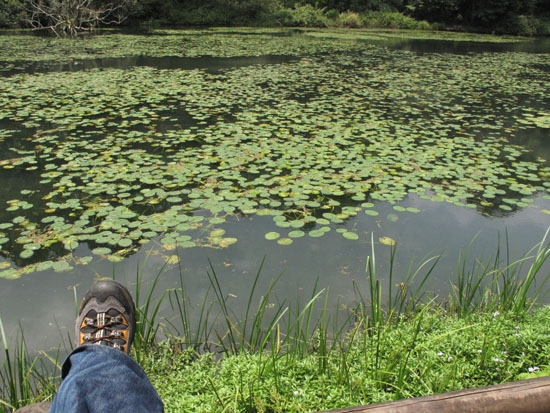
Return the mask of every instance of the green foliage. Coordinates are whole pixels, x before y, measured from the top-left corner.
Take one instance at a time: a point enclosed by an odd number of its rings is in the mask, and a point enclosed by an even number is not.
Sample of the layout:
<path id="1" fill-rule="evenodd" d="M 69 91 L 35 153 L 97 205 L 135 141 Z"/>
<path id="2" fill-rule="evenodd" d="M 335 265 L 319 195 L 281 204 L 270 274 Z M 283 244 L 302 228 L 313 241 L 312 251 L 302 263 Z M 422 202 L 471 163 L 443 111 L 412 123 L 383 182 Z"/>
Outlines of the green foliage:
<path id="1" fill-rule="evenodd" d="M 145 27 L 168 25 L 187 26 L 238 26 L 243 25 L 323 27 L 334 25 L 344 27 L 370 27 L 429 28 L 425 22 L 415 23 L 392 13 L 404 13 L 415 19 L 455 25 L 462 25 L 503 33 L 529 35 L 544 35 L 550 32 L 549 24 L 540 18 L 550 10 L 549 0 L 368 0 L 280 0 L 276 1 L 262 0 L 210 0 L 202 1 L 166 0 L 137 0 L 132 3 L 129 24 L 139 24 Z M 0 0 L 0 27 L 24 26 L 24 8 L 21 0 Z M 361 19 L 352 13 L 366 13 Z M 373 15 L 367 12 L 383 13 L 380 15 Z"/>
<path id="2" fill-rule="evenodd" d="M 367 291 L 356 288 L 358 304 L 330 311 L 327 292 L 314 286 L 310 295 L 294 304 L 286 300 L 278 301 L 272 292 L 279 277 L 272 281 L 266 291 L 257 291 L 262 265 L 258 269 L 241 315 L 233 311 L 211 263 L 209 277 L 211 286 L 198 307 L 192 305 L 180 269 L 180 287 L 163 293 L 157 301 L 153 296 L 161 272 L 155 276 L 148 292 L 144 291 L 143 278 L 138 269 L 135 300 L 139 312 L 134 354 L 146 370 L 169 411 L 287 411 L 332 409 L 500 383 L 518 378 L 528 378 L 550 364 L 550 307 L 535 308 L 534 304 L 548 289 L 544 265 L 550 254 L 547 235 L 525 256 L 515 261 L 500 256 L 484 264 L 475 262 L 468 270 L 460 266 L 454 286 L 456 291 L 467 291 L 461 303 L 452 297 L 446 302 L 437 303 L 424 289 L 436 267 L 437 259 L 428 259 L 417 265 L 411 264 L 394 292 L 395 248 L 391 251 L 388 272 L 383 275 L 387 282 L 387 290 L 383 289 L 373 246 L 366 265 Z M 51 397 L 58 377 L 57 357 L 45 357 L 52 362 L 48 370 L 43 358 L 31 358 L 26 351 L 23 336 L 12 354 L 0 322 L 0 327 L 6 358 L 0 370 L 0 404 L 9 409 Z M 167 295 L 180 323 L 172 317 L 164 332 L 171 338 L 159 344 L 155 339 L 160 326 L 157 316 L 160 304 Z M 525 263 L 530 263 L 526 277 L 521 279 L 513 274 Z M 485 285 L 488 276 L 497 278 Z M 199 310 L 199 317 L 194 317 L 193 309 Z M 215 358 L 221 351 L 223 358 Z"/>
<path id="3" fill-rule="evenodd" d="M 431 26 L 427 21 L 418 21 L 411 17 L 398 12 L 382 12 L 370 11 L 362 14 L 363 25 L 366 27 L 381 28 L 408 29 L 430 30 Z"/>
<path id="4" fill-rule="evenodd" d="M 458 0 L 409 0 L 405 8 L 413 17 L 426 20 L 451 24 L 466 24 L 471 26 L 494 31 L 498 33 L 517 34 L 529 36 L 546 33 L 545 28 L 537 18 L 542 11 L 547 11 L 550 4 L 547 0 Z"/>
<path id="5" fill-rule="evenodd" d="M 537 35 L 544 36 L 549 36 L 550 34 L 550 17 L 541 17 L 537 19 Z"/>
<path id="6" fill-rule="evenodd" d="M 308 0 L 304 1 L 296 1 L 293 3 L 302 4 L 308 4 L 327 9 L 328 10 L 335 10 L 339 12 L 352 11 L 358 12 L 368 10 L 388 12 L 402 10 L 403 6 L 403 0 Z"/>
<path id="7" fill-rule="evenodd" d="M 266 21 L 270 21 L 273 24 L 285 26 L 318 27 L 325 27 L 332 26 L 350 28 L 359 28 L 363 27 L 378 28 L 391 28 L 427 30 L 431 28 L 430 24 L 424 21 L 418 21 L 411 17 L 395 11 L 368 11 L 361 13 L 348 10 L 339 13 L 336 9 L 331 9 L 326 11 L 307 4 L 302 6 L 297 6 L 293 9 L 281 9 L 271 14 Z"/>
<path id="8" fill-rule="evenodd" d="M 60 349 L 59 346 L 54 356 L 42 352 L 40 356 L 31 356 L 27 350 L 23 331 L 21 327 L 15 342 L 11 343 L 4 330 L 3 325 L 0 318 L 0 333 L 2 346 L 4 351 L 1 357 L 0 374 L 0 412 L 7 413 L 24 406 L 43 400 L 51 400 L 60 381 L 60 366 L 59 361 Z"/>
<path id="9" fill-rule="evenodd" d="M 545 275 L 541 270 L 550 258 L 550 245 L 548 241 L 550 227 L 540 243 L 518 259 L 514 260 L 510 256 L 507 236 L 505 242 L 506 247 L 504 257 L 501 256 L 500 240 L 498 244 L 496 254 L 494 258 L 485 262 L 476 262 L 468 265 L 468 255 L 474 241 L 469 244 L 462 258 L 459 258 L 457 279 L 453 286 L 453 290 L 449 300 L 449 309 L 460 317 L 477 311 L 502 312 L 511 312 L 518 318 L 526 311 L 530 310 L 536 301 L 547 294 L 542 289 L 550 277 L 550 273 Z M 527 272 L 523 272 L 524 266 L 528 266 Z M 537 281 L 537 277 L 544 277 Z"/>
<path id="10" fill-rule="evenodd" d="M 279 233 L 270 240 L 289 246 L 299 236 L 320 237 L 360 213 L 374 217 L 380 214 L 367 199 L 400 203 L 409 191 L 426 200 L 444 201 L 492 215 L 528 208 L 535 193 L 550 193 L 546 167 L 521 147 L 502 143 L 502 139 L 523 130 L 548 129 L 550 116 L 544 109 L 545 73 L 535 69 L 525 78 L 525 66 L 547 64 L 547 55 L 523 53 L 511 60 L 508 53 L 425 55 L 389 50 L 357 40 L 405 37 L 503 41 L 497 37 L 418 32 L 355 30 L 249 30 L 241 29 L 166 31 L 152 35 L 109 34 L 77 41 L 30 36 L 1 36 L 2 70 L 22 72 L 35 61 L 46 67 L 84 58 L 90 66 L 95 58 L 140 56 L 247 56 L 284 55 L 285 65 L 269 65 L 270 82 L 263 67 L 249 64 L 227 72 L 222 83 L 201 69 L 197 76 L 181 76 L 179 71 L 144 66 L 96 71 L 18 73 L 1 79 L 0 104 L 4 120 L 33 129 L 32 136 L 23 137 L 18 129 L 5 128 L 3 137 L 27 143 L 1 162 L 0 166 L 14 186 L 1 210 L 0 243 L 3 256 L 21 258 L 17 265 L 6 262 L 0 272 L 6 278 L 51 269 L 61 272 L 95 259 L 72 251 L 87 242 L 94 257 L 119 261 L 155 237 L 167 251 L 180 247 L 225 247 L 238 240 L 231 236 L 209 235 L 234 214 L 273 215 L 273 225 L 265 231 Z M 389 27 L 414 27 L 413 19 L 396 13 L 369 12 L 371 23 Z M 532 99 L 516 103 L 516 111 L 502 111 L 497 108 L 528 94 Z M 494 105 L 480 105 L 474 98 L 480 86 Z M 316 149 L 316 158 L 297 136 L 305 134 Z M 446 100 L 455 94 L 458 86 L 462 91 L 456 108 Z M 280 170 L 289 170 L 296 179 L 277 179 Z M 357 240 L 365 235 L 343 232 L 344 239 Z M 324 172 L 326 158 L 334 159 L 330 174 Z M 249 105 L 261 88 L 262 104 Z M 299 129 L 279 127 L 287 121 L 300 125 Z M 393 101 L 407 95 L 407 104 L 395 106 Z M 400 217 L 394 213 L 383 217 L 395 223 Z M 396 204 L 393 212 L 414 212 Z M 206 216 L 192 216 L 196 208 L 207 212 Z M 180 90 L 201 90 L 200 95 L 184 93 Z M 290 56 L 308 56 L 304 59 L 289 62 Z M 424 93 L 435 95 L 426 106 Z M 37 197 L 34 184 L 44 185 Z M 370 145 L 358 145 L 356 139 L 368 141 Z M 363 65 L 372 66 L 367 77 Z M 355 125 L 350 131 L 350 112 Z M 39 144 L 41 151 L 28 151 Z M 255 154 L 248 160 L 241 153 Z M 380 89 L 378 81 L 390 86 Z M 87 153 L 78 152 L 85 145 Z"/>
<path id="11" fill-rule="evenodd" d="M 550 349 L 547 338 L 550 333 L 550 309 L 546 307 L 535 312 L 522 322 L 508 316 L 482 313 L 463 318 L 449 317 L 439 311 L 427 311 L 393 325 L 386 324 L 369 331 L 358 325 L 349 331 L 340 343 L 327 352 L 321 352 L 320 341 L 312 340 L 309 353 L 303 356 L 271 351 L 255 354 L 243 352 L 216 361 L 212 354 L 199 355 L 192 351 L 179 349 L 168 342 L 164 342 L 144 360 L 144 366 L 157 388 L 169 411 L 318 411 L 392 400 L 401 397 L 412 397 L 482 386 L 536 376 L 528 372 L 548 365 Z"/>
<path id="12" fill-rule="evenodd" d="M 548 0 L 478 0 L 409 0 L 405 2 L 401 0 L 313 0 L 301 1 L 289 0 L 274 2 L 263 0 L 224 0 L 183 3 L 177 0 L 162 2 L 158 0 L 137 1 L 134 16 L 139 19 L 156 19 L 163 23 L 182 25 L 272 25 L 318 27 L 337 25 L 345 27 L 360 27 L 364 25 L 371 27 L 427 28 L 426 23 L 414 23 L 391 13 L 407 13 L 411 18 L 456 25 L 464 24 L 502 33 L 525 34 L 544 34 L 546 30 L 535 17 L 548 9 Z M 383 13 L 384 18 L 367 14 L 370 18 L 366 23 L 356 17 L 353 12 L 374 12 Z"/>
<path id="13" fill-rule="evenodd" d="M 165 2 L 157 0 L 138 1 L 132 13 L 133 21 L 138 22 L 153 20 L 159 25 L 164 24 L 182 26 L 211 26 L 215 25 L 224 26 L 255 25 L 262 22 L 268 24 L 266 17 L 280 10 L 278 2 L 263 0 L 223 0 L 199 2 L 185 2 L 181 0 L 170 0 Z"/>
<path id="14" fill-rule="evenodd" d="M 461 0 L 409 0 L 406 9 L 412 16 L 419 19 L 423 19 L 440 22 L 447 22 L 447 23 L 460 21 L 459 13 Z"/>
<path id="15" fill-rule="evenodd" d="M 136 308 L 136 328 L 133 349 L 137 361 L 140 362 L 148 350 L 156 343 L 157 335 L 160 325 L 157 320 L 158 313 L 161 305 L 167 293 L 166 291 L 157 298 L 155 292 L 161 274 L 166 264 L 158 271 L 148 291 L 144 291 L 143 273 L 138 267 L 136 273 L 136 287 L 134 296 L 134 300 Z"/>
<path id="16" fill-rule="evenodd" d="M 495 295 L 494 306 L 488 307 L 470 301 L 468 310 L 452 314 L 457 308 L 452 305 L 445 310 L 423 293 L 423 288 L 437 264 L 433 259 L 424 261 L 417 267 L 411 264 L 406 279 L 394 296 L 392 292 L 395 249 L 391 253 L 388 278 L 388 289 L 384 292 L 376 272 L 376 258 L 374 248 L 367 260 L 368 302 L 357 290 L 359 304 L 353 311 L 354 317 L 338 321 L 338 315 L 328 313 L 326 301 L 319 314 L 313 307 L 323 294 L 314 288 L 309 301 L 292 309 L 281 303 L 269 312 L 272 283 L 266 294 L 262 294 L 256 311 L 252 311 L 259 270 L 251 289 L 244 317 L 240 318 L 229 310 L 213 269 L 211 283 L 222 312 L 222 322 L 214 327 L 225 356 L 216 362 L 212 353 L 199 351 L 196 345 L 175 339 L 161 343 L 142 362 L 169 409 L 191 411 L 271 411 L 324 410 L 438 393 L 534 377 L 550 363 L 548 342 L 550 306 L 529 312 L 530 305 L 521 297 L 530 287 L 528 282 L 515 291 L 508 271 L 525 263 L 527 256 L 511 263 L 497 259 L 484 265 L 476 263 L 470 271 L 473 275 L 467 282 L 480 286 L 487 276 L 474 270 L 477 264 L 496 272 L 504 281 L 497 293 L 493 291 L 494 284 L 479 289 L 480 297 Z M 533 261 L 528 274 L 537 274 L 550 254 L 545 238 L 533 250 Z M 506 311 L 508 303 L 520 305 L 512 311 Z M 387 291 L 388 299 L 382 305 L 382 297 Z M 196 331 L 211 331 L 205 325 Z M 210 313 L 202 305 L 201 314 Z M 250 344 L 264 342 L 260 347 Z"/>
<path id="17" fill-rule="evenodd" d="M 488 25 L 494 28 L 503 21 L 520 14 L 533 14 L 537 4 L 541 0 L 482 0 L 474 1 L 470 0 L 465 2 L 468 7 L 464 9 L 469 16 L 470 22 L 475 25 Z"/>
<path id="18" fill-rule="evenodd" d="M 358 28 L 363 26 L 363 23 L 361 18 L 359 14 L 355 12 L 347 11 L 342 13 L 338 16 L 338 21 L 340 26 L 352 28 Z"/>
<path id="19" fill-rule="evenodd" d="M 499 27 L 500 31 L 504 33 L 515 34 L 513 35 L 530 36 L 548 34 L 547 27 L 537 18 L 533 16 L 527 15 L 517 15 L 509 17 L 503 24 L 502 27 Z"/>
<path id="20" fill-rule="evenodd" d="M 276 15 L 284 18 L 283 25 L 288 26 L 320 27 L 329 27 L 329 18 L 324 14 L 324 10 L 315 7 L 309 4 L 304 5 L 297 5 L 292 9 L 286 9 Z"/>
<path id="21" fill-rule="evenodd" d="M 24 13 L 24 6 L 21 0 L 0 0 L 0 27 L 13 27 L 22 26 L 25 14 Z"/>
<path id="22" fill-rule="evenodd" d="M 289 8 L 282 8 L 267 15 L 263 15 L 263 20 L 269 23 L 265 25 L 283 26 L 287 27 L 298 26 L 294 17 L 294 10 Z"/>

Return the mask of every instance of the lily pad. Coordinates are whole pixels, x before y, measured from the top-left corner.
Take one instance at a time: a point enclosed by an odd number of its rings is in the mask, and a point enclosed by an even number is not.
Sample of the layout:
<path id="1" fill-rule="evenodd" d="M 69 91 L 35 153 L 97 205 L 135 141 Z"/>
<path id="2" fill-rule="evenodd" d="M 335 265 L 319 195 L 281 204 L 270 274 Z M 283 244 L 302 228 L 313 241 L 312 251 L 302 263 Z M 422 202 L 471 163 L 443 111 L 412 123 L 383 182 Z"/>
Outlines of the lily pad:
<path id="1" fill-rule="evenodd" d="M 57 261 L 53 264 L 52 268 L 57 272 L 63 272 L 72 269 L 68 262 L 64 261 Z"/>
<path id="2" fill-rule="evenodd" d="M 223 236 L 226 232 L 224 229 L 217 229 L 210 232 L 210 237 L 214 238 L 218 238 Z"/>
<path id="3" fill-rule="evenodd" d="M 118 241 L 118 245 L 123 248 L 126 248 L 132 245 L 133 241 L 131 239 L 127 238 L 123 238 Z"/>
<path id="4" fill-rule="evenodd" d="M 313 230 L 309 232 L 309 236 L 314 238 L 323 236 L 325 233 L 326 232 L 319 229 L 317 230 Z"/>
<path id="5" fill-rule="evenodd" d="M 358 234 L 351 232 L 345 232 L 342 234 L 344 238 L 351 240 L 358 240 L 359 238 Z"/>
<path id="6" fill-rule="evenodd" d="M 0 72 L 24 64 L 20 71 L 1 78 L 0 96 L 2 125 L 0 139 L 9 148 L 0 164 L 9 189 L 0 226 L 10 233 L 0 234 L 2 254 L 18 257 L 21 245 L 39 244 L 45 258 L 62 254 L 55 245 L 74 251 L 69 241 L 86 242 L 113 261 L 124 259 L 113 251 L 143 244 L 159 237 L 164 246 L 220 246 L 225 238 L 210 226 L 261 216 L 275 216 L 272 228 L 287 228 L 289 240 L 308 232 L 314 238 L 354 217 L 362 208 L 367 216 L 379 216 L 373 207 L 393 207 L 394 211 L 420 213 L 418 208 L 400 206 L 409 194 L 498 216 L 513 209 L 525 208 L 543 190 L 548 198 L 548 160 L 511 142 L 521 141 L 521 129 L 539 134 L 548 128 L 547 73 L 534 68 L 524 77 L 522 69 L 545 67 L 547 58 L 545 54 L 492 52 L 463 54 L 417 53 L 405 50 L 393 50 L 357 40 L 374 36 L 363 31 L 344 33 L 330 29 L 289 37 L 252 32 L 255 36 L 209 31 L 196 36 L 181 32 L 143 37 L 114 33 L 50 45 L 50 40 L 23 35 L 2 43 Z M 214 74 L 204 69 L 185 71 L 142 66 L 96 70 L 50 71 L 56 65 L 83 59 L 176 56 L 188 58 L 207 55 L 215 58 L 278 55 L 287 60 L 284 65 L 246 64 Z M 182 231 L 189 231 L 190 239 L 179 240 Z M 343 236 L 354 238 L 352 231 L 342 231 Z M 390 213 L 387 220 L 396 221 L 398 216 Z"/>
<path id="7" fill-rule="evenodd" d="M 225 248 L 236 243 L 238 240 L 237 238 L 227 237 L 225 238 L 221 238 L 219 242 L 218 241 L 218 245 L 220 245 L 220 247 Z"/>
<path id="8" fill-rule="evenodd" d="M 265 238 L 268 240 L 274 240 L 279 238 L 280 236 L 280 234 L 276 232 L 269 232 L 265 234 Z"/>
<path id="9" fill-rule="evenodd" d="M 280 245 L 285 245 L 283 246 L 289 245 L 293 243 L 293 240 L 290 238 L 280 238 L 282 239 L 278 239 L 277 242 Z"/>
<path id="10" fill-rule="evenodd" d="M 36 268 L 36 271 L 43 271 L 48 270 L 52 268 L 55 262 L 47 260 L 49 261 L 43 261 L 38 264 Z"/>
<path id="11" fill-rule="evenodd" d="M 20 253 L 20 257 L 24 259 L 26 259 L 32 257 L 34 255 L 34 251 L 33 250 L 25 249 Z"/>
<path id="12" fill-rule="evenodd" d="M 112 252 L 111 249 L 103 247 L 99 247 L 92 250 L 92 253 L 96 255 L 107 255 L 111 253 Z"/>
<path id="13" fill-rule="evenodd" d="M 384 237 L 379 237 L 379 241 L 381 244 L 391 246 L 395 246 L 396 242 L 391 238 L 386 236 Z"/>
<path id="14" fill-rule="evenodd" d="M 0 271 L 0 278 L 9 279 L 14 279 L 19 278 L 19 276 L 16 270 L 12 268 L 6 270 Z"/>
<path id="15" fill-rule="evenodd" d="M 288 236 L 291 238 L 300 238 L 304 236 L 305 234 L 305 232 L 300 230 L 295 230 L 290 232 L 289 231 Z"/>

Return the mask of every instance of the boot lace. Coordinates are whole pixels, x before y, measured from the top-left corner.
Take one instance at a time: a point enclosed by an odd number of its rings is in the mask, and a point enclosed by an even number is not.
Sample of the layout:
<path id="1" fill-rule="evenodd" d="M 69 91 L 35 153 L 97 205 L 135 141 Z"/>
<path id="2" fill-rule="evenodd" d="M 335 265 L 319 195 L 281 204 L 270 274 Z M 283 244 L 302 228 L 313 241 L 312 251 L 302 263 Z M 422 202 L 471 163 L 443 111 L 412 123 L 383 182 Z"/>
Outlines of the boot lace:
<path id="1" fill-rule="evenodd" d="M 81 326 L 81 344 L 92 343 L 90 344 L 107 345 L 123 351 L 128 341 L 128 324 L 126 319 L 120 314 L 113 316 L 106 313 L 97 313 L 95 317 L 84 317 Z"/>

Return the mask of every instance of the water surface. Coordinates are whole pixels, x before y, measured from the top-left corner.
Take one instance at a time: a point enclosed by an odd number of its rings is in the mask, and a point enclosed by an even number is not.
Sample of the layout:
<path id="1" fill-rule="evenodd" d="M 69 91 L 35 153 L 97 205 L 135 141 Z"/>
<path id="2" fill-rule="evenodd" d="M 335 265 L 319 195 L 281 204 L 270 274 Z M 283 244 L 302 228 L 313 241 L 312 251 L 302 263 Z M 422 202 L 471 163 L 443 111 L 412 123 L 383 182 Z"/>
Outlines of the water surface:
<path id="1" fill-rule="evenodd" d="M 379 275 L 384 283 L 391 248 L 380 240 L 391 238 L 398 246 L 396 283 L 404 277 L 411 261 L 418 264 L 430 256 L 443 255 L 427 288 L 443 296 L 449 293 L 449 280 L 455 277 L 459 255 L 476 236 L 472 258 L 487 259 L 495 253 L 498 239 L 508 233 L 512 258 L 518 258 L 542 238 L 550 223 L 548 168 L 550 157 L 549 129 L 543 123 L 550 112 L 550 99 L 543 88 L 550 79 L 547 40 L 503 44 L 425 39 L 320 39 L 299 33 L 210 33 L 187 33 L 161 36 L 108 36 L 75 44 L 46 38 L 52 54 L 34 50 L 27 36 L 13 36 L 13 42 L 28 51 L 1 54 L 0 158 L 2 162 L 0 204 L 0 246 L 0 315 L 8 331 L 14 334 L 20 321 L 31 349 L 57 344 L 59 331 L 71 331 L 75 315 L 74 288 L 81 297 L 90 283 L 99 276 L 113 276 L 133 287 L 139 266 L 147 282 L 163 267 L 159 290 L 178 287 L 180 271 L 186 276 L 188 292 L 199 303 L 208 288 L 209 259 L 236 309 L 244 304 L 259 265 L 265 256 L 259 291 L 267 291 L 270 281 L 282 273 L 275 292 L 279 301 L 310 296 L 315 284 L 330 291 L 331 303 L 354 303 L 353 282 L 366 289 L 365 263 L 374 239 Z"/>

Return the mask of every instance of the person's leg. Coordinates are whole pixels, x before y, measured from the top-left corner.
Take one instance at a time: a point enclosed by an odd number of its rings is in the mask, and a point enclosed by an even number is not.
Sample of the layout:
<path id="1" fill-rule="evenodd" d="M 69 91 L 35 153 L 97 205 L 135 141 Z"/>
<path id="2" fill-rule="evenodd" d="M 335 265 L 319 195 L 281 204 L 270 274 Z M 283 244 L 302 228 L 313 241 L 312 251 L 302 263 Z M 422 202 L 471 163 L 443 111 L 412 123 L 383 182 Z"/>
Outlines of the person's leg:
<path id="1" fill-rule="evenodd" d="M 123 352 L 104 345 L 85 345 L 74 350 L 64 363 L 63 367 L 64 379 L 57 393 L 50 409 L 50 413 L 66 413 L 70 412 L 85 413 L 96 413 L 112 411 L 117 412 L 163 412 L 163 404 L 156 391 L 141 368 L 136 362 Z"/>
<path id="2" fill-rule="evenodd" d="M 62 368 L 63 381 L 50 408 L 50 413 L 88 413 L 113 411 L 118 412 L 163 412 L 163 403 L 141 367 L 127 355 L 133 340 L 136 325 L 134 304 L 130 294 L 124 286 L 111 280 L 97 282 L 91 286 L 81 304 L 79 315 L 75 324 L 75 334 L 79 347 L 72 352 L 65 361 Z"/>

